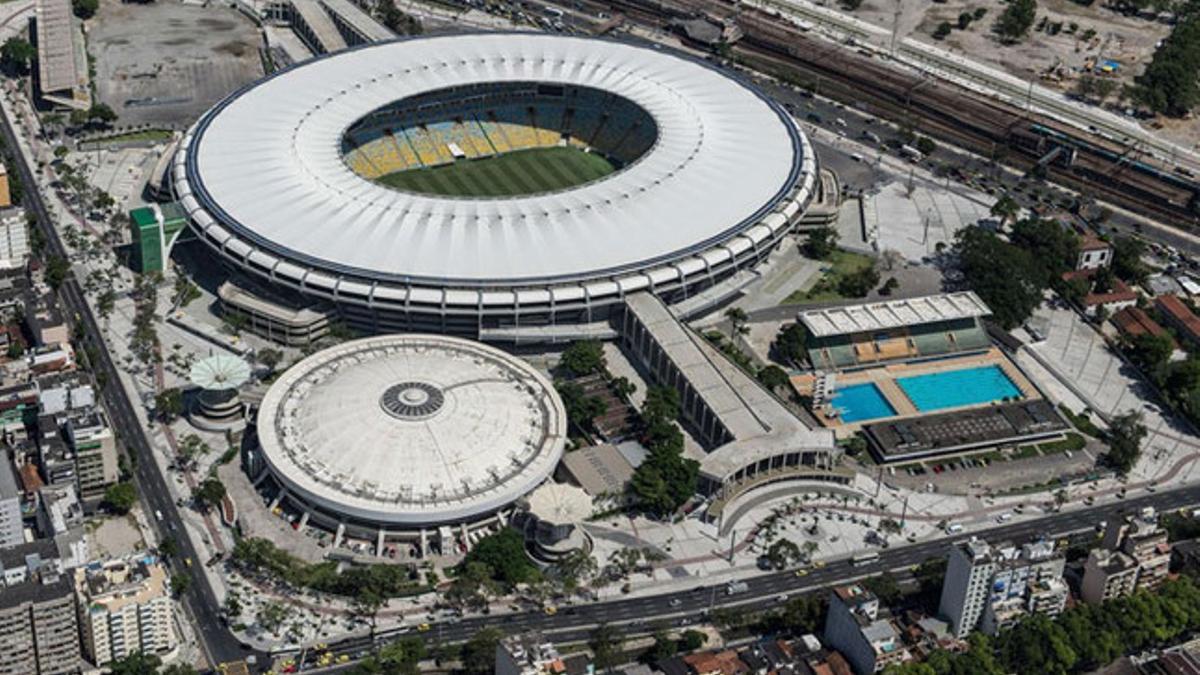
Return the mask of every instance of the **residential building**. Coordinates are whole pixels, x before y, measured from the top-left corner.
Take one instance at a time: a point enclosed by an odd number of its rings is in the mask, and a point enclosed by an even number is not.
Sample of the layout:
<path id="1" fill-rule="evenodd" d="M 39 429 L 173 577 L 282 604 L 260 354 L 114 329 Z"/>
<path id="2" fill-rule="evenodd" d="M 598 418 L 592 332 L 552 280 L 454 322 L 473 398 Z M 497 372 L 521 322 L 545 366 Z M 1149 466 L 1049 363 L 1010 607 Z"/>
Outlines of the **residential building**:
<path id="1" fill-rule="evenodd" d="M 980 630 L 994 636 L 999 630 L 1010 627 L 1028 613 L 1039 612 L 1054 616 L 1064 609 L 1069 592 L 1062 577 L 1066 559 L 1056 551 L 1052 541 L 1039 541 L 1016 547 L 1008 544 L 993 547 L 996 564 L 991 581 L 987 602 L 980 624 Z"/>
<path id="2" fill-rule="evenodd" d="M 24 494 L 20 488 L 11 462 L 8 458 L 6 453 L 0 453 L 0 549 L 12 547 L 25 542 L 24 533 L 22 506 Z"/>
<path id="3" fill-rule="evenodd" d="M 564 670 L 563 660 L 553 643 L 544 639 L 541 634 L 533 632 L 507 636 L 499 641 L 496 648 L 495 675 L 556 675 Z"/>
<path id="4" fill-rule="evenodd" d="M 102 565 L 95 563 L 75 570 L 75 586 L 80 598 L 79 614 L 84 656 L 93 664 L 102 665 L 136 652 L 161 655 L 173 649 L 176 642 L 173 627 L 172 609 L 165 568 L 153 558 L 142 558 L 131 561 L 112 561 Z"/>
<path id="5" fill-rule="evenodd" d="M 1130 516 L 1124 519 L 1110 521 L 1101 544 L 1111 550 L 1119 550 L 1129 556 L 1136 562 L 1138 570 L 1135 589 L 1154 589 L 1164 581 L 1169 570 L 1171 553 L 1167 532 L 1158 525 L 1157 515 L 1153 509 L 1148 507 L 1136 516 Z"/>
<path id="6" fill-rule="evenodd" d="M 841 653 L 857 675 L 865 675 L 881 671 L 890 666 L 911 660 L 912 656 L 899 638 L 899 631 L 890 619 L 880 615 L 879 601 L 873 593 L 859 585 L 855 584 L 833 588 L 826 617 L 823 641 L 825 645 Z"/>
<path id="7" fill-rule="evenodd" d="M 987 604 L 989 588 L 996 565 L 990 546 L 984 541 L 974 538 L 954 544 L 949 554 L 939 607 L 939 613 L 950 622 L 954 637 L 964 639 L 978 624 Z"/>
<path id="8" fill-rule="evenodd" d="M 1132 340 L 1143 335 L 1151 335 L 1157 337 L 1165 337 L 1171 344 L 1173 351 L 1171 358 L 1175 360 L 1183 357 L 1184 353 L 1179 348 L 1173 337 L 1168 332 L 1141 309 L 1135 306 L 1125 308 L 1112 315 L 1111 322 L 1125 339 Z"/>
<path id="9" fill-rule="evenodd" d="M 69 329 L 53 299 L 49 294 L 37 295 L 32 292 L 26 302 L 26 311 L 25 320 L 37 346 L 49 346 L 69 343 L 70 339 Z"/>
<path id="10" fill-rule="evenodd" d="M 10 184 L 7 169 L 3 164 L 0 164 L 0 208 L 4 208 L 12 206 Z"/>
<path id="11" fill-rule="evenodd" d="M 75 414 L 68 418 L 66 425 L 67 441 L 75 455 L 76 473 L 80 498 L 86 503 L 98 501 L 103 497 L 105 489 L 119 479 L 117 448 L 114 435 L 101 411 L 97 409 Z"/>
<path id="12" fill-rule="evenodd" d="M 57 565 L 42 558 L 40 553 L 28 553 L 25 565 L 9 566 L 13 561 L 0 558 L 4 565 L 6 586 L 0 594 L 0 675 L 55 675 L 79 672 L 82 665 L 76 611 L 74 587 L 69 578 L 61 573 Z"/>
<path id="13" fill-rule="evenodd" d="M 24 268 L 30 255 L 28 228 L 25 212 L 21 207 L 10 207 L 0 208 L 0 268 Z"/>
<path id="14" fill-rule="evenodd" d="M 1164 320 L 1175 328 L 1180 336 L 1194 345 L 1200 345 L 1200 320 L 1184 302 L 1174 295 L 1162 295 L 1155 298 L 1155 305 Z"/>
<path id="15" fill-rule="evenodd" d="M 1112 256 L 1112 246 L 1094 235 L 1088 234 L 1081 238 L 1076 266 L 1076 270 L 1097 269 L 1111 264 Z"/>
<path id="16" fill-rule="evenodd" d="M 1115 551 L 1104 548 L 1091 550 L 1087 559 L 1081 587 L 1081 597 L 1085 602 L 1096 604 L 1132 593 L 1136 586 L 1138 570 L 1137 562 L 1130 556 L 1120 551 Z"/>

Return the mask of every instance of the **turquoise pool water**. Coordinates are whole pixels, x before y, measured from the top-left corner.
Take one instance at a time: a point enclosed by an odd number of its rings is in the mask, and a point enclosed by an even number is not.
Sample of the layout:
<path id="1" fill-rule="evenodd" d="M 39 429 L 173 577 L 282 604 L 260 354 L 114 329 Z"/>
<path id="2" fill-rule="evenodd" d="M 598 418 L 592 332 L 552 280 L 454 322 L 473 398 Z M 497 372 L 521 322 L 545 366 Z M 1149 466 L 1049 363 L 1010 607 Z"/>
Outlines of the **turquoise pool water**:
<path id="1" fill-rule="evenodd" d="M 832 405 L 839 411 L 842 421 L 848 423 L 885 417 L 894 416 L 896 412 L 881 393 L 875 384 L 869 383 L 863 383 L 836 389 L 831 401 Z"/>
<path id="2" fill-rule="evenodd" d="M 916 408 L 922 412 L 994 402 L 1007 398 L 1020 398 L 1020 391 L 999 366 L 993 365 L 974 368 L 941 372 L 901 378 L 895 380 Z"/>

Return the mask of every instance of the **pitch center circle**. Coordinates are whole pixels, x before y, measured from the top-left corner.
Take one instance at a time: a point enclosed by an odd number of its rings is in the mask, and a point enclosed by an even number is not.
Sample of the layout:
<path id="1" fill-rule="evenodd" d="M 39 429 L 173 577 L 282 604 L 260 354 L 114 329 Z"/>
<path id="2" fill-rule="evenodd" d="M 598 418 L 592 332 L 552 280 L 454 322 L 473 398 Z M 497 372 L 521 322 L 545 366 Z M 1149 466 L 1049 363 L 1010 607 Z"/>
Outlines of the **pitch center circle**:
<path id="1" fill-rule="evenodd" d="M 408 421 L 425 419 L 440 411 L 445 401 L 444 394 L 441 389 L 431 384 L 423 382 L 403 382 L 388 387 L 380 397 L 380 405 L 385 412 L 395 418 Z"/>

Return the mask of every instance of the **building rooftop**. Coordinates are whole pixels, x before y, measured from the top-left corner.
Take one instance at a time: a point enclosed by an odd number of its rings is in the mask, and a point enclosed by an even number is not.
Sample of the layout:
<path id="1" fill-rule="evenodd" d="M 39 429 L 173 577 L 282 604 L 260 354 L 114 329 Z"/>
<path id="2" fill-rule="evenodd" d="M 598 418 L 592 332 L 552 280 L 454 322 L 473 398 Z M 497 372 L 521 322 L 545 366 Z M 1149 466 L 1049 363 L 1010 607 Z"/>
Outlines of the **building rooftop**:
<path id="1" fill-rule="evenodd" d="M 1194 341 L 1200 341 L 1200 320 L 1184 302 L 1174 295 L 1159 295 L 1155 300 L 1157 307 L 1163 312 L 1173 319 L 1176 324 L 1186 335 L 1190 339 Z"/>
<path id="2" fill-rule="evenodd" d="M 1071 429 L 1051 404 L 1043 399 L 1033 399 L 964 410 L 864 424 L 863 431 L 882 461 L 895 461 L 1002 442 L 1016 442 L 1059 434 Z"/>
<path id="3" fill-rule="evenodd" d="M 789 116 L 765 97 L 704 62 L 621 41 L 527 33 L 479 33 L 407 39 L 348 50 L 277 73 L 227 99 L 200 120 L 177 154 L 174 186 L 205 239 L 285 278 L 308 273 L 305 283 L 349 289 L 385 299 L 434 297 L 454 304 L 467 287 L 484 304 L 512 304 L 511 286 L 543 286 L 564 287 L 582 301 L 584 283 L 592 295 L 630 292 L 711 266 L 762 241 L 784 217 L 776 209 L 789 203 L 798 185 L 812 186 L 816 179 L 811 148 Z M 611 91 L 649 112 L 657 126 L 659 141 L 637 161 L 606 177 L 571 189 L 509 199 L 445 198 L 392 189 L 353 173 L 338 152 L 344 130 L 390 103 L 469 84 L 515 82 L 559 83 Z M 347 18 L 361 12 L 349 0 L 322 0 L 326 7 Z M 743 156 L 753 147 L 754 159 L 730 170 L 730 159 Z"/>
<path id="4" fill-rule="evenodd" d="M 656 340 L 727 434 L 727 442 L 711 450 L 701 461 L 701 472 L 717 481 L 758 460 L 775 456 L 784 448 L 834 451 L 833 431 L 811 428 L 706 340 L 679 322 L 659 299 L 648 294 L 639 293 L 626 299 L 627 306 L 647 329 L 653 332 Z"/>
<path id="5" fill-rule="evenodd" d="M 70 0 L 37 0 L 35 8 L 38 55 L 39 82 L 42 92 L 53 92 L 72 91 L 87 83 L 88 76 L 85 64 L 80 64 L 75 22 Z"/>
<path id="6" fill-rule="evenodd" d="M 632 478 L 635 468 L 619 449 L 613 445 L 603 444 L 578 449 L 564 455 L 562 461 L 563 467 L 581 486 L 585 491 L 594 496 L 605 494 L 618 495 L 623 493 L 627 484 Z"/>
<path id="7" fill-rule="evenodd" d="M 824 337 L 882 330 L 955 320 L 985 317 L 992 312 L 974 292 L 966 291 L 911 298 L 802 311 L 797 317 L 814 337 Z"/>
<path id="8" fill-rule="evenodd" d="M 258 416 L 258 433 L 264 456 L 276 477 L 294 493 L 336 513 L 376 522 L 412 525 L 455 522 L 498 509 L 528 493 L 547 478 L 563 455 L 567 420 L 563 405 L 549 380 L 525 362 L 495 348 L 467 340 L 431 335 L 390 335 L 350 341 L 312 355 L 286 371 L 265 394 Z"/>

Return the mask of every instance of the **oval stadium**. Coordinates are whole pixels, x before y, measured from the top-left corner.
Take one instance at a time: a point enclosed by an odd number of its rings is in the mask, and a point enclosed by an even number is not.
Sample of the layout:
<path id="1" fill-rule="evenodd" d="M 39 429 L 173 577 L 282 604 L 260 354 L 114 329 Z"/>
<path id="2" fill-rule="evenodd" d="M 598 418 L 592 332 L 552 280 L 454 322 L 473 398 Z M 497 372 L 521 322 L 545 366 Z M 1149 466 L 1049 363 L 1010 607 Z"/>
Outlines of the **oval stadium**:
<path id="1" fill-rule="evenodd" d="M 349 322 L 375 331 L 424 330 L 479 335 L 482 328 L 584 324 L 607 319 L 609 309 L 633 291 L 650 290 L 671 305 L 693 297 L 757 265 L 801 217 L 818 188 L 816 155 L 791 115 L 751 86 L 699 60 L 644 46 L 603 39 L 507 33 L 416 38 L 361 47 L 302 63 L 233 94 L 201 118 L 182 140 L 171 170 L 172 187 L 199 238 L 231 265 L 273 286 L 330 303 Z"/>
<path id="2" fill-rule="evenodd" d="M 399 535 L 461 524 L 487 526 L 497 514 L 545 481 L 563 456 L 567 422 L 563 405 L 549 380 L 520 359 L 480 343 L 446 336 L 400 334 L 357 339 L 320 351 L 287 370 L 266 392 L 256 418 L 260 453 L 256 475 L 265 470 L 278 486 L 280 496 L 329 529 L 347 528 L 354 533 L 367 532 L 372 540 L 381 528 Z"/>

